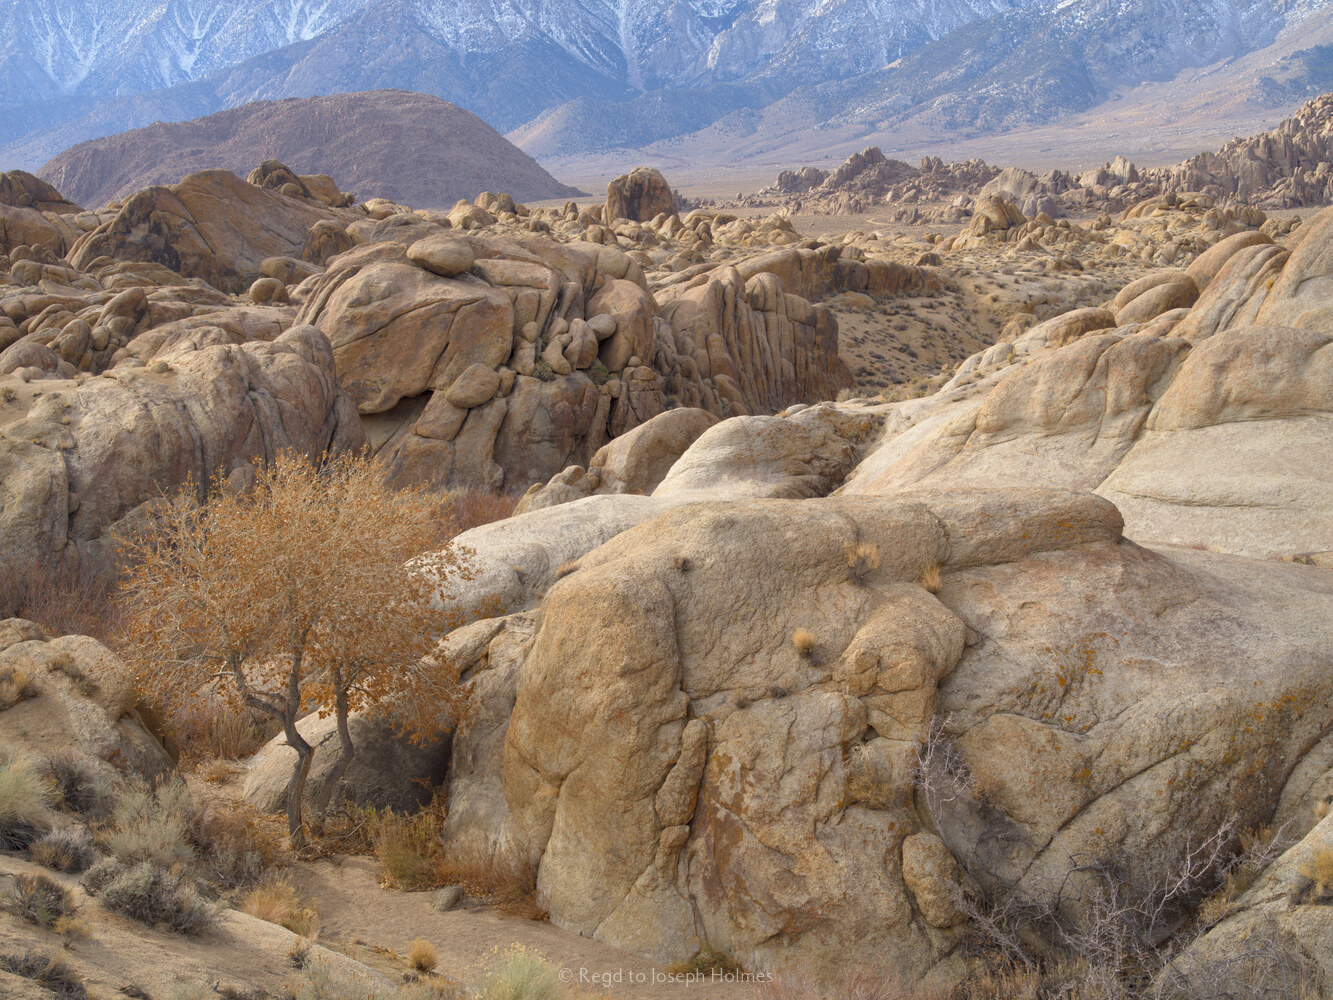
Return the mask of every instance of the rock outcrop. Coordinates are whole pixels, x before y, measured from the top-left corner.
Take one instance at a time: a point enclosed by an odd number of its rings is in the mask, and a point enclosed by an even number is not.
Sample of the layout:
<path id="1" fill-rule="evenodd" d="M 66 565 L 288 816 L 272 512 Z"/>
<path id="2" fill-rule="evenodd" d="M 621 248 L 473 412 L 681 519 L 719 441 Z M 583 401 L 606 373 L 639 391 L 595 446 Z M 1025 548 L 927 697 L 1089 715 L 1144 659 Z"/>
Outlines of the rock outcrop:
<path id="1" fill-rule="evenodd" d="M 603 221 L 608 225 L 622 219 L 638 222 L 647 222 L 660 215 L 674 215 L 677 210 L 676 197 L 665 177 L 658 170 L 648 167 L 637 167 L 628 174 L 619 176 L 609 183 L 603 213 Z"/>
<path id="2" fill-rule="evenodd" d="M 1324 499 L 1331 485 L 1322 465 L 1300 461 L 1300 453 L 1328 447 L 1328 415 L 1333 409 L 1327 299 L 1323 292 L 1333 216 L 1327 212 L 1306 224 L 1306 235 L 1293 254 L 1263 239 L 1234 241 L 1195 273 L 1202 277 L 1216 267 L 1201 296 L 1194 277 L 1179 271 L 1157 271 L 1129 285 L 1103 310 L 1086 310 L 1043 323 L 969 361 L 943 394 L 901 409 L 906 420 L 852 476 L 845 492 L 877 495 L 921 487 L 1044 484 L 1094 490 L 1117 503 L 1137 540 L 1219 547 L 1260 557 L 1333 551 L 1333 515 Z"/>
<path id="3" fill-rule="evenodd" d="M 561 244 L 542 236 L 465 236 L 436 231 L 405 246 L 394 241 L 367 245 L 334 259 L 329 270 L 303 286 L 305 301 L 295 321 L 319 326 L 332 342 L 340 381 L 366 418 L 372 446 L 384 459 L 396 481 L 509 488 L 540 482 L 570 465 L 586 465 L 605 443 L 668 410 L 669 401 L 721 416 L 775 411 L 793 403 L 832 396 L 849 380 L 837 354 L 837 327 L 827 311 L 783 290 L 779 279 L 763 271 L 747 282 L 732 268 L 722 268 L 669 291 L 661 304 L 648 289 L 640 265 L 620 251 L 586 244 Z"/>
<path id="4" fill-rule="evenodd" d="M 71 266 L 85 270 L 101 257 L 160 264 L 184 276 L 201 278 L 223 291 L 241 292 L 261 276 L 260 263 L 268 257 L 299 255 L 308 231 L 317 223 L 336 218 L 328 208 L 251 185 L 225 169 L 195 173 L 173 186 L 148 188 L 129 197 L 113 218 L 79 239 L 69 252 Z"/>
<path id="5" fill-rule="evenodd" d="M 119 522 L 145 502 L 191 477 L 197 484 L 290 449 L 315 458 L 329 450 L 359 448 L 366 440 L 354 408 L 336 385 L 332 352 L 320 332 L 308 327 L 294 327 L 271 342 L 187 344 L 160 353 L 148 367 L 119 367 L 100 377 L 13 381 L 0 410 L 0 556 L 11 573 L 35 561 L 70 560 L 100 551 Z"/>
<path id="6" fill-rule="evenodd" d="M 791 501 L 759 500 L 680 504 L 594 548 L 547 590 L 539 610 L 469 627 L 452 638 L 484 696 L 489 722 L 458 734 L 451 799 L 465 804 L 447 834 L 537 868 L 539 891 L 556 924 L 662 961 L 681 960 L 705 947 L 721 949 L 750 968 L 835 967 L 872 949 L 908 977 L 952 976 L 960 924 L 941 879 L 956 855 L 967 870 L 990 872 L 1040 898 L 1072 852 L 1112 866 L 1151 856 L 1165 871 L 1184 839 L 1205 837 L 1241 803 L 1245 822 L 1261 821 L 1306 746 L 1333 721 L 1328 713 L 1268 712 L 1265 705 L 1323 705 L 1328 685 L 1325 608 L 1333 589 L 1323 570 L 1177 550 L 1146 550 L 1121 539 L 1121 519 L 1112 505 L 1089 494 L 1004 489 Z M 916 754 L 936 715 L 950 720 L 936 737 L 955 744 L 972 779 L 942 810 L 939 831 L 924 825 Z M 1229 624 L 1204 647 L 1191 639 L 1221 615 Z M 527 515 L 551 524 L 586 501 Z"/>

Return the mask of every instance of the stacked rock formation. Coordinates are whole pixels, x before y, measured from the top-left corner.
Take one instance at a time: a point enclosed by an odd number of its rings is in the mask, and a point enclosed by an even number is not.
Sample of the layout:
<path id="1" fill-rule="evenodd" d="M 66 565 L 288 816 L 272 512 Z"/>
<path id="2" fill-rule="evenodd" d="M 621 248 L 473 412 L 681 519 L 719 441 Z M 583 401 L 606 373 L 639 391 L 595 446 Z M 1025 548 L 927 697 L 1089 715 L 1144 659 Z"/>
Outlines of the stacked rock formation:
<path id="1" fill-rule="evenodd" d="M 848 287 L 889 289 L 924 280 L 921 272 L 839 261 L 839 252 L 793 248 L 759 256 L 743 272 L 719 262 L 655 292 L 645 276 L 644 240 L 676 243 L 669 232 L 702 247 L 732 238 L 700 214 L 691 226 L 672 213 L 653 227 L 622 220 L 611 229 L 586 221 L 578 234 L 600 227 L 598 239 L 557 240 L 568 213 L 534 216 L 506 195 L 485 194 L 446 213 L 416 212 L 383 200 L 353 208 L 328 178 L 300 177 L 270 161 L 242 180 L 228 171 L 206 171 L 170 187 L 152 187 L 98 213 L 62 212 L 58 193 L 18 177 L 5 180 L 6 207 L 0 303 L 0 378 L 6 378 L 0 445 L 6 473 L 3 525 L 9 559 L 62 558 L 101 550 L 100 538 L 149 497 L 192 476 L 198 481 L 291 448 L 311 455 L 369 444 L 396 481 L 446 488 L 523 489 L 574 463 L 586 464 L 604 444 L 673 407 L 693 407 L 717 417 L 772 412 L 796 402 L 833 397 L 851 381 L 838 355 L 837 324 L 828 310 L 807 300 Z M 739 228 L 734 237 L 759 251 L 775 244 Z M 634 196 L 644 206 L 661 193 L 650 183 Z"/>

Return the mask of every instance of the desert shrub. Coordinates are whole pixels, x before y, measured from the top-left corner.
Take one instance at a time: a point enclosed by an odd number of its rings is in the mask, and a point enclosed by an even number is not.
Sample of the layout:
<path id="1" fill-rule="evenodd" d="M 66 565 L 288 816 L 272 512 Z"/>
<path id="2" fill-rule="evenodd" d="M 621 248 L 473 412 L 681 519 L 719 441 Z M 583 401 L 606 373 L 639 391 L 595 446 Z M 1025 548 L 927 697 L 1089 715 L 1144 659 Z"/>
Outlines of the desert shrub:
<path id="1" fill-rule="evenodd" d="M 433 945 L 424 939 L 416 938 L 410 944 L 408 954 L 408 962 L 414 970 L 420 973 L 431 973 L 438 965 L 438 955 Z"/>
<path id="2" fill-rule="evenodd" d="M 228 888 L 236 888 L 255 884 L 282 860 L 284 827 L 280 818 L 265 814 L 243 802 L 228 802 L 224 808 L 209 807 L 196 812 L 187 833 L 198 854 L 200 867 L 204 876 Z"/>
<path id="3" fill-rule="evenodd" d="M 246 892 L 237 903 L 237 910 L 262 920 L 282 926 L 305 938 L 313 938 L 318 931 L 319 917 L 313 905 L 307 905 L 289 882 L 279 879 L 269 879 Z"/>
<path id="4" fill-rule="evenodd" d="M 443 884 L 458 884 L 468 895 L 492 904 L 506 914 L 533 920 L 545 920 L 549 916 L 536 894 L 536 872 L 530 865 L 500 857 L 485 844 L 478 841 L 447 845 L 440 871 Z"/>
<path id="5" fill-rule="evenodd" d="M 82 872 L 89 868 L 98 858 L 91 834 L 84 827 L 59 827 L 46 833 L 31 845 L 30 854 L 33 861 L 47 868 L 62 872 Z"/>
<path id="6" fill-rule="evenodd" d="M 114 599 L 118 584 L 118 572 L 84 561 L 74 564 L 37 560 L 0 575 L 0 620 L 11 617 L 28 619 L 57 635 L 73 634 L 88 635 L 106 641 L 116 633 L 120 622 Z"/>
<path id="7" fill-rule="evenodd" d="M 196 858 L 188 836 L 197 811 L 184 781 L 176 777 L 155 787 L 142 780 L 131 781 L 122 791 L 113 811 L 113 828 L 106 838 L 106 847 L 118 859 L 127 864 L 149 862 L 165 869 L 191 864 Z"/>
<path id="8" fill-rule="evenodd" d="M 438 498 L 422 489 L 391 490 L 384 483 L 382 469 L 363 455 L 326 455 L 317 462 L 290 451 L 259 470 L 249 488 L 236 492 L 217 480 L 205 491 L 190 483 L 152 507 L 141 528 L 123 540 L 134 564 L 121 587 L 128 620 L 124 648 L 140 682 L 157 692 L 168 716 L 210 685 L 221 701 L 271 717 L 295 752 L 289 785 L 288 832 L 294 850 L 306 847 L 303 792 L 313 748 L 301 735 L 296 722 L 312 707 L 338 719 L 343 736 L 328 786 L 334 788 L 357 752 L 344 724 L 351 713 L 392 710 L 403 729 L 419 739 L 459 717 L 466 702 L 453 664 L 434 654 L 439 637 L 458 625 L 462 616 L 439 599 L 455 582 L 472 578 L 471 555 L 440 542 L 445 525 Z M 315 813 L 323 813 L 329 802 L 317 800 Z"/>
<path id="9" fill-rule="evenodd" d="M 543 382 L 553 381 L 556 377 L 556 374 L 550 364 L 543 360 L 539 360 L 535 363 L 533 375 Z"/>
<path id="10" fill-rule="evenodd" d="M 214 908 L 200 896 L 184 874 L 173 872 L 147 861 L 132 864 L 110 857 L 96 864 L 86 875 L 83 884 L 89 895 L 99 896 L 104 906 L 148 925 L 164 924 L 177 933 L 192 935 L 202 934 L 213 926 L 217 916 Z"/>
<path id="11" fill-rule="evenodd" d="M 36 695 L 36 688 L 32 685 L 30 677 L 22 671 L 13 667 L 2 667 L 0 671 L 0 711 L 7 710 L 20 702 Z"/>
<path id="12" fill-rule="evenodd" d="M 597 361 L 592 364 L 588 371 L 588 376 L 593 383 L 599 387 L 606 384 L 612 376 L 609 370 L 601 361 Z"/>
<path id="13" fill-rule="evenodd" d="M 919 581 L 921 586 L 930 593 L 936 593 L 941 589 L 942 585 L 941 566 L 937 563 L 931 563 L 923 570 Z"/>
<path id="14" fill-rule="evenodd" d="M 71 914 L 74 908 L 71 894 L 59 883 L 43 875 L 20 874 L 15 877 L 15 888 L 6 900 L 7 907 L 17 915 L 30 922 L 50 928 L 61 918 Z"/>
<path id="15" fill-rule="evenodd" d="M 52 994 L 53 1000 L 87 1000 L 87 992 L 81 980 L 60 955 L 45 954 L 33 948 L 21 953 L 0 952 L 0 969 L 38 984 Z"/>
<path id="16" fill-rule="evenodd" d="M 516 947 L 507 952 L 503 959 L 483 977 L 476 992 L 477 1000 L 564 1000 L 568 993 L 560 981 L 558 970 L 540 956 L 523 948 Z"/>
<path id="17" fill-rule="evenodd" d="M 797 628 L 792 635 L 791 640 L 801 657 L 810 657 L 813 653 L 817 643 L 817 639 L 813 632 L 805 628 Z"/>
<path id="18" fill-rule="evenodd" d="M 15 851 L 25 849 L 49 828 L 49 793 L 40 777 L 29 763 L 20 759 L 8 760 L 0 759 L 0 851 Z"/>
<path id="19" fill-rule="evenodd" d="M 59 809 L 87 817 L 100 817 L 109 812 L 113 799 L 111 788 L 76 755 L 69 752 L 61 752 L 52 755 L 40 763 L 38 771 L 49 787 L 54 797 L 54 805 Z"/>

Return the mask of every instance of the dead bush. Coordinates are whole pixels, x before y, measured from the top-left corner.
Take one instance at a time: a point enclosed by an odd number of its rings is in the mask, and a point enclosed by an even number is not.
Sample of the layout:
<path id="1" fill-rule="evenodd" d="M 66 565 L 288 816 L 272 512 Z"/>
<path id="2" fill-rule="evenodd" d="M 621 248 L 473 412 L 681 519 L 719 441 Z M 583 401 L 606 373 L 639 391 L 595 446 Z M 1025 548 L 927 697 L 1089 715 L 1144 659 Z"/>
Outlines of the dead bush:
<path id="1" fill-rule="evenodd" d="M 85 761 L 75 754 L 67 751 L 54 754 L 39 763 L 38 772 L 52 790 L 55 808 L 85 817 L 99 818 L 109 814 L 114 797 L 107 783 L 95 774 Z"/>
<path id="2" fill-rule="evenodd" d="M 427 890 L 448 884 L 444 869 L 444 858 L 441 842 L 443 809 L 435 804 L 413 815 L 401 815 L 390 810 L 379 814 L 373 821 L 370 833 L 381 868 L 381 880 L 386 887 L 409 891 Z"/>
<path id="3" fill-rule="evenodd" d="M 446 846 L 440 871 L 442 884 L 457 884 L 468 896 L 493 904 L 503 913 L 532 920 L 545 920 L 549 915 L 538 899 L 536 889 L 536 872 L 530 865 L 500 858 L 485 844 L 474 841 Z"/>
<path id="4" fill-rule="evenodd" d="M 74 908 L 71 893 L 57 882 L 43 875 L 31 874 L 20 874 L 15 877 L 15 888 L 6 900 L 7 907 L 17 915 L 30 922 L 50 929 L 58 920 L 73 913 Z"/>
<path id="5" fill-rule="evenodd" d="M 285 826 L 279 817 L 263 813 L 243 801 L 229 801 L 222 807 L 212 804 L 196 812 L 187 833 L 199 857 L 199 863 L 205 877 L 227 888 L 237 888 L 255 884 L 281 863 L 285 855 L 284 838 Z"/>
<path id="6" fill-rule="evenodd" d="M 118 631 L 122 620 L 114 602 L 119 578 L 118 572 L 86 560 L 75 562 L 58 562 L 37 560 L 18 567 L 7 567 L 0 575 L 0 620 L 12 617 L 33 621 L 55 635 L 88 635 L 107 643 Z"/>
<path id="7" fill-rule="evenodd" d="M 480 526 L 511 517 L 519 499 L 518 495 L 472 490 L 460 490 L 448 494 L 442 502 L 443 538 L 451 538 L 460 533 Z"/>
<path id="8" fill-rule="evenodd" d="M 44 953 L 33 948 L 20 953 L 0 952 L 0 969 L 38 984 L 50 993 L 54 1000 L 87 1000 L 87 991 L 81 980 L 60 955 Z"/>
<path id="9" fill-rule="evenodd" d="M 182 761 L 201 763 L 216 760 L 232 761 L 246 758 L 254 754 L 282 730 L 279 723 L 253 710 L 235 708 L 218 699 L 196 699 L 173 713 L 168 720 L 168 730 L 178 745 Z"/>
<path id="10" fill-rule="evenodd" d="M 84 827 L 60 827 L 49 832 L 34 842 L 29 850 L 33 861 L 47 868 L 65 873 L 86 871 L 98 858 L 91 834 Z"/>

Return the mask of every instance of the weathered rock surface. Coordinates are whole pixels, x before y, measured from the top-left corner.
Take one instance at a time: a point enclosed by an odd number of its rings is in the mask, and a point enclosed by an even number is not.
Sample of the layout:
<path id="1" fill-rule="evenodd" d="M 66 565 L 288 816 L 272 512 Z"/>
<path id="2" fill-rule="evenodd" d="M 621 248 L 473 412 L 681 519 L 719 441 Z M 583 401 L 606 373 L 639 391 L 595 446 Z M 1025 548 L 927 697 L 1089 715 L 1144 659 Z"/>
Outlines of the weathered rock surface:
<path id="1" fill-rule="evenodd" d="M 1117 311 L 1111 329 L 1108 311 L 1082 310 L 1033 327 L 1000 356 L 998 347 L 969 360 L 946 392 L 931 400 L 897 405 L 885 442 L 850 476 L 845 493 L 882 495 L 919 486 L 1020 486 L 1034 482 L 1095 490 L 1118 504 L 1136 540 L 1210 546 L 1262 557 L 1333 551 L 1333 514 L 1325 499 L 1331 485 L 1323 463 L 1304 462 L 1300 455 L 1326 450 L 1333 404 L 1327 299 L 1321 292 L 1333 223 L 1327 211 L 1306 224 L 1308 232 L 1294 253 L 1261 240 L 1236 242 L 1203 269 L 1218 267 L 1191 308 L 1159 315 L 1164 307 L 1197 296 L 1195 280 L 1177 271 L 1156 272 L 1124 288 L 1110 306 Z"/>
<path id="2" fill-rule="evenodd" d="M 11 618 L 0 623 L 0 669 L 8 678 L 14 671 L 28 679 L 33 695 L 0 712 L 0 738 L 6 748 L 19 748 L 33 757 L 72 753 L 104 781 L 114 781 L 120 771 L 129 770 L 154 780 L 166 774 L 175 764 L 139 713 L 135 688 L 126 665 L 102 644 L 87 636 L 65 636 L 50 640 L 33 623 Z"/>
<path id="3" fill-rule="evenodd" d="M 538 866 L 540 889 L 556 923 L 663 961 L 686 957 L 707 943 L 758 969 L 805 961 L 831 968 L 869 942 L 911 975 L 923 975 L 952 951 L 958 918 L 941 883 L 953 861 L 916 812 L 915 748 L 934 714 L 947 715 L 976 781 L 944 814 L 943 842 L 967 867 L 1009 865 L 1017 881 L 1032 863 L 1029 890 L 1039 892 L 1063 854 L 1078 850 L 1119 864 L 1128 837 L 1134 857 L 1167 856 L 1183 830 L 1205 836 L 1239 800 L 1259 818 L 1326 718 L 1264 712 L 1263 704 L 1324 704 L 1328 636 L 1302 630 L 1333 595 L 1323 570 L 1180 550 L 1149 551 L 1120 540 L 1120 515 L 1088 494 L 1010 490 L 684 505 L 628 530 L 588 554 L 547 591 L 532 636 L 529 615 L 463 630 L 495 720 L 461 743 L 469 756 L 457 788 L 471 805 L 448 831 Z M 534 526 L 592 503 L 634 499 L 599 497 L 527 515 Z M 1262 649 L 1264 666 L 1239 686 L 1222 680 Z M 943 586 L 934 597 L 917 582 L 934 565 L 943 566 Z M 1204 622 L 1229 622 L 1208 647 L 1193 642 Z M 494 729 L 513 697 L 500 769 Z M 874 545 L 880 558 L 857 564 L 845 554 L 853 545 Z M 790 640 L 797 627 L 813 631 L 815 648 L 804 654 Z M 1209 732 L 1228 743 L 1225 768 L 1198 765 L 1221 754 Z M 1131 836 L 1120 816 L 1158 816 Z M 1225 721 L 1257 711 L 1249 731 Z"/>
<path id="4" fill-rule="evenodd" d="M 123 367 L 97 378 L 24 383 L 11 379 L 15 397 L 0 408 L 0 556 L 11 571 L 35 560 L 73 559 L 81 552 L 96 552 L 108 532 L 139 505 L 191 476 L 196 483 L 259 459 L 268 461 L 287 448 L 315 458 L 326 451 L 360 447 L 365 437 L 354 410 L 335 382 L 333 355 L 321 333 L 309 327 L 295 327 L 270 342 L 200 346 L 189 344 L 161 352 L 148 368 Z"/>
<path id="5" fill-rule="evenodd" d="M 73 267 L 84 270 L 100 257 L 158 263 L 186 277 L 200 277 L 224 291 L 240 291 L 262 275 L 260 264 L 266 257 L 300 254 L 307 233 L 317 222 L 335 220 L 332 209 L 254 186 L 226 170 L 210 170 L 190 175 L 174 186 L 148 188 L 128 198 L 113 218 L 81 237 L 68 254 Z"/>
<path id="6" fill-rule="evenodd" d="M 584 467 L 604 444 L 667 411 L 670 400 L 720 416 L 778 410 L 793 403 L 829 397 L 847 382 L 846 370 L 837 357 L 837 325 L 827 311 L 781 289 L 778 278 L 764 271 L 746 283 L 730 268 L 712 272 L 672 292 L 662 306 L 647 289 L 640 266 L 618 250 L 586 244 L 562 244 L 545 237 L 464 236 L 429 232 L 415 241 L 370 243 L 333 259 L 327 272 L 307 280 L 297 321 L 322 328 L 333 345 L 340 381 L 368 419 L 372 447 L 385 460 L 395 481 L 508 488 L 542 482 L 569 465 Z"/>

